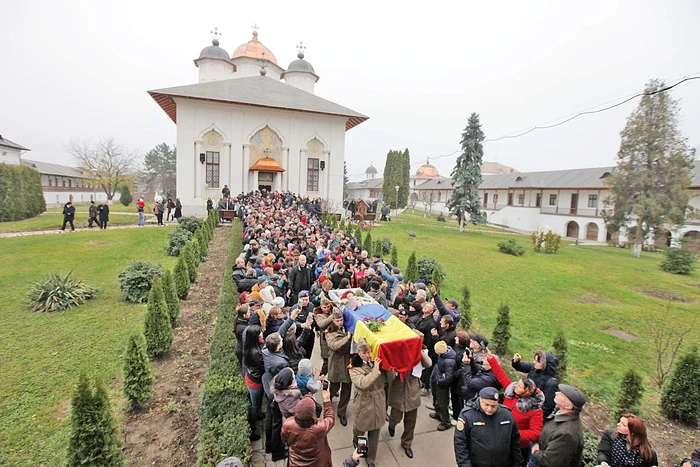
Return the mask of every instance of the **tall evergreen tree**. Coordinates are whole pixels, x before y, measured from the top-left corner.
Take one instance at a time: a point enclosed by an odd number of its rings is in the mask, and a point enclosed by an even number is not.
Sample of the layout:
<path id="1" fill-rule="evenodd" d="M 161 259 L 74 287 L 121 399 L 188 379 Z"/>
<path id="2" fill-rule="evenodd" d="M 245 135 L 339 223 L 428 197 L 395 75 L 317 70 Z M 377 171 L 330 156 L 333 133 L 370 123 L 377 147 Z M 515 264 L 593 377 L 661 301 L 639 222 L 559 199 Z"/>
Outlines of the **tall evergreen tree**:
<path id="1" fill-rule="evenodd" d="M 465 284 L 462 288 L 462 299 L 460 303 L 461 308 L 460 311 L 461 317 L 460 322 L 464 330 L 468 330 L 472 327 L 471 298 L 471 293 L 469 287 Z"/>
<path id="2" fill-rule="evenodd" d="M 165 354 L 171 347 L 173 340 L 173 333 L 167 306 L 160 278 L 154 277 L 152 286 L 149 295 L 145 319 L 144 334 L 147 344 L 147 348 L 148 354 L 154 357 L 159 357 Z"/>
<path id="3" fill-rule="evenodd" d="M 344 161 L 343 178 L 343 199 L 347 198 L 347 193 L 348 191 L 347 186 L 349 182 L 349 180 L 347 168 L 347 163 L 348 162 Z"/>
<path id="4" fill-rule="evenodd" d="M 395 266 L 396 267 L 398 267 L 398 251 L 396 245 L 392 245 L 391 254 L 391 264 Z"/>
<path id="5" fill-rule="evenodd" d="M 187 262 L 184 257 L 180 256 L 177 261 L 176 265 L 173 272 L 178 298 L 182 300 L 186 299 L 189 293 L 190 285 L 189 273 L 189 269 L 187 265 Z"/>
<path id="6" fill-rule="evenodd" d="M 174 276 L 170 269 L 166 269 L 162 279 L 163 290 L 168 309 L 168 314 L 170 318 L 171 325 L 174 329 L 177 319 L 179 316 L 180 310 L 178 296 Z"/>
<path id="7" fill-rule="evenodd" d="M 498 311 L 497 323 L 493 333 L 491 342 L 494 348 L 495 353 L 502 356 L 508 354 L 508 347 L 511 336 L 510 325 L 510 316 L 509 312 L 510 310 L 508 305 L 501 305 Z"/>
<path id="8" fill-rule="evenodd" d="M 411 164 L 409 151 L 407 147 L 401 155 L 402 162 L 401 173 L 401 179 L 399 184 L 400 188 L 399 193 L 399 208 L 405 208 L 408 204 L 409 195 L 410 189 L 410 168 Z"/>
<path id="9" fill-rule="evenodd" d="M 366 237 L 365 235 L 363 246 L 363 250 L 368 251 L 368 255 L 371 259 L 372 252 L 372 248 L 373 246 L 371 233 L 368 231 Z"/>
<path id="10" fill-rule="evenodd" d="M 125 396 L 131 408 L 136 409 L 141 407 L 150 400 L 153 394 L 153 387 L 154 377 L 151 371 L 151 366 L 148 358 L 146 341 L 142 333 L 134 333 L 130 337 L 126 348 L 124 362 L 124 379 L 123 388 Z"/>
<path id="11" fill-rule="evenodd" d="M 663 81 L 655 79 L 646 84 L 645 93 L 638 106 L 628 118 L 627 123 L 621 134 L 621 143 L 617 158 L 617 164 L 611 175 L 606 180 L 611 189 L 602 214 L 611 231 L 625 229 L 632 223 L 636 227 L 634 237 L 627 241 L 633 245 L 632 253 L 635 258 L 640 256 L 643 243 L 650 235 L 661 233 L 664 227 L 683 225 L 689 210 L 689 195 L 695 150 L 689 147 L 679 128 L 679 105 L 667 92 L 660 92 L 666 86 Z"/>
<path id="12" fill-rule="evenodd" d="M 385 204 L 388 204 L 395 207 L 396 202 L 395 197 L 395 191 L 394 187 L 396 182 L 395 177 L 396 166 L 397 164 L 396 155 L 394 150 L 390 150 L 387 155 L 383 175 L 382 196 Z"/>
<path id="13" fill-rule="evenodd" d="M 415 251 L 413 251 L 408 260 L 405 277 L 406 282 L 415 282 L 418 278 L 418 269 Z"/>
<path id="14" fill-rule="evenodd" d="M 568 344 L 564 333 L 561 329 L 556 332 L 553 342 L 553 351 L 559 362 L 556 374 L 558 381 L 561 383 L 565 382 L 567 372 L 568 348 Z"/>
<path id="15" fill-rule="evenodd" d="M 633 413 L 637 414 L 639 410 L 644 389 L 642 376 L 633 369 L 629 369 L 623 376 L 620 387 L 613 416 L 614 420 L 618 420 L 624 413 Z"/>
<path id="16" fill-rule="evenodd" d="M 127 184 L 122 184 L 121 188 L 120 189 L 120 203 L 125 206 L 129 206 L 133 201 L 133 198 L 130 190 Z"/>
<path id="17" fill-rule="evenodd" d="M 97 389 L 93 392 L 86 374 L 80 374 L 78 384 L 72 399 L 70 424 L 71 432 L 67 455 L 67 467 L 76 467 L 89 465 L 111 467 L 120 467 L 126 464 L 122 451 L 121 439 L 118 427 L 113 417 L 105 387 L 101 383 L 97 383 Z"/>
<path id="18" fill-rule="evenodd" d="M 161 143 L 155 147 L 146 154 L 144 159 L 145 173 L 145 178 L 148 184 L 156 191 L 163 192 L 172 197 L 175 195 L 176 185 L 176 147 L 171 147 L 165 143 Z"/>
<path id="19" fill-rule="evenodd" d="M 456 216 L 460 224 L 460 232 L 464 232 L 464 224 L 467 219 L 474 224 L 486 223 L 481 211 L 481 200 L 478 189 L 482 182 L 481 167 L 483 156 L 483 142 L 485 137 L 481 127 L 478 114 L 472 113 L 469 118 L 467 126 L 462 134 L 461 144 L 463 153 L 458 157 L 455 167 L 452 172 L 453 191 L 447 205 L 451 214 Z"/>

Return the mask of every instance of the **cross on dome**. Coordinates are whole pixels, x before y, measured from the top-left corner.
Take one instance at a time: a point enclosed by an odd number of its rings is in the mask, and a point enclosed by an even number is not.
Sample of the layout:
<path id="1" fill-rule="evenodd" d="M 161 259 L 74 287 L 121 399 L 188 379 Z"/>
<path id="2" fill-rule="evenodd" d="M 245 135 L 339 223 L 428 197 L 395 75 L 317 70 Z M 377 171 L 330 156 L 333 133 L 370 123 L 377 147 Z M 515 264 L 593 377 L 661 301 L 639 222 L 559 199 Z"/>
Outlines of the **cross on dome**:
<path id="1" fill-rule="evenodd" d="M 299 59 L 303 59 L 304 57 L 304 52 L 306 48 L 307 47 L 302 44 L 304 43 L 300 41 L 299 45 L 297 46 L 298 54 L 299 55 L 297 55 Z"/>
<path id="2" fill-rule="evenodd" d="M 253 36 L 257 37 L 259 28 L 256 22 L 252 27 L 253 31 Z"/>
<path id="3" fill-rule="evenodd" d="M 218 38 L 223 34 L 219 32 L 217 27 L 215 27 L 213 31 L 209 31 L 212 35 L 212 44 L 216 46 L 220 45 L 219 44 Z"/>

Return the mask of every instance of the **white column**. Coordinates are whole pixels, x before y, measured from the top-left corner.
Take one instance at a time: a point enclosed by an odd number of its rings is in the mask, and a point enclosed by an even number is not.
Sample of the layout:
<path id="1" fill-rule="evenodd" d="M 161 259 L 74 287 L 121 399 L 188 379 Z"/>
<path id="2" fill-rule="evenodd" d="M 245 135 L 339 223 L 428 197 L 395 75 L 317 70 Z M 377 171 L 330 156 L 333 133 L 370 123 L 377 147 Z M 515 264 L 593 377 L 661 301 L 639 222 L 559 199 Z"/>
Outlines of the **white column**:
<path id="1" fill-rule="evenodd" d="M 231 145 L 230 143 L 223 143 L 223 149 L 222 153 L 223 159 L 223 164 L 224 164 L 222 173 L 225 174 L 225 179 L 222 184 L 227 184 L 231 190 L 232 196 L 235 196 L 236 194 L 233 187 L 234 186 L 232 174 Z"/>
<path id="2" fill-rule="evenodd" d="M 258 179 L 259 173 L 256 169 L 256 171 L 253 171 L 253 184 L 252 189 L 257 191 L 259 183 Z"/>
<path id="3" fill-rule="evenodd" d="M 296 193 L 301 194 L 305 193 L 307 188 L 306 183 L 307 169 L 306 165 L 305 156 L 306 151 L 302 149 L 299 151 L 298 158 L 298 182 L 297 189 L 291 191 L 296 191 Z"/>
<path id="4" fill-rule="evenodd" d="M 243 191 L 246 194 L 249 190 L 248 186 L 249 178 L 249 172 L 248 170 L 250 166 L 250 149 L 249 145 L 243 145 L 243 157 L 241 171 L 241 175 Z"/>
<path id="5" fill-rule="evenodd" d="M 321 196 L 329 200 L 330 192 L 330 184 L 331 162 L 332 158 L 330 152 L 324 150 L 324 156 L 327 161 L 326 166 L 324 177 L 325 181 L 325 190 L 323 191 Z"/>
<path id="6" fill-rule="evenodd" d="M 288 182 L 289 176 L 289 169 L 290 171 L 289 162 L 289 148 L 283 148 L 282 156 L 282 160 L 283 168 L 287 171 L 280 173 L 280 191 L 288 189 L 289 181 Z"/>

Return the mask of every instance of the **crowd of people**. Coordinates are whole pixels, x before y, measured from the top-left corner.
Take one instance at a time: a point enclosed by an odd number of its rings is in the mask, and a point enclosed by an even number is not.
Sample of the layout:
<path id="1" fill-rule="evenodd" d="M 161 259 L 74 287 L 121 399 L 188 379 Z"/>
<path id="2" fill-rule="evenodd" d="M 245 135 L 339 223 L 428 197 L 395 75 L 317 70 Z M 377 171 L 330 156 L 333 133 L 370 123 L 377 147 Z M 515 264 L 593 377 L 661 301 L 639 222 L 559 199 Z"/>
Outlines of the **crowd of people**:
<path id="1" fill-rule="evenodd" d="M 420 279 L 414 283 L 405 281 L 401 270 L 379 256 L 364 252 L 354 234 L 322 224 L 323 203 L 284 192 L 255 192 L 226 199 L 242 222 L 244 251 L 235 261 L 232 276 L 238 288 L 239 302 L 235 330 L 240 368 L 249 390 L 251 440 L 261 439 L 257 421 L 265 420 L 265 449 L 276 460 L 288 458 L 290 466 L 332 466 L 327 436 L 337 420 L 342 426 L 352 423 L 355 452 L 344 465 L 355 466 L 363 456 L 370 467 L 376 463 L 380 429 L 386 425 L 392 438 L 402 422 L 401 445 L 407 458 L 413 458 L 412 444 L 419 407 L 425 403 L 440 432 L 451 430 L 457 466 L 579 466 L 583 453 L 583 428 L 579 417 L 587 399 L 578 388 L 557 382 L 557 356 L 539 349 L 528 362 L 516 352 L 509 365 L 522 376 L 512 381 L 502 367 L 502 363 L 489 349 L 487 336 L 457 329 L 461 314 L 457 300 L 442 297 L 436 288 Z M 381 359 L 372 359 L 369 345 L 362 337 L 353 344 L 353 334 L 345 327 L 344 312 L 331 297 L 331 289 L 360 288 L 422 338 L 422 356 L 415 370 L 405 375 L 381 368 Z M 633 414 L 623 414 L 615 430 L 605 433 L 600 443 L 598 461 L 602 467 L 649 467 L 658 462 L 647 438 L 644 422 Z M 315 346 L 319 346 L 322 368 L 314 368 L 310 360 Z M 353 400 L 352 421 L 346 411 Z M 321 391 L 323 404 L 313 399 Z"/>

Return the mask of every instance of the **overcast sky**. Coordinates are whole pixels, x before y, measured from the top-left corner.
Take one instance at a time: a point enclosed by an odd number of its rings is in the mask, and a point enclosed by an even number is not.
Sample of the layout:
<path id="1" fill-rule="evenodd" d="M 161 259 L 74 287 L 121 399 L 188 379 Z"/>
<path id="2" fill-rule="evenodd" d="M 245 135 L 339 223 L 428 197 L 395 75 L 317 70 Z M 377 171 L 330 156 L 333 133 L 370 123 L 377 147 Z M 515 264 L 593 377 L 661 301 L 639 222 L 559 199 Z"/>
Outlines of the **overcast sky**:
<path id="1" fill-rule="evenodd" d="M 150 89 L 197 83 L 197 69 L 192 62 L 211 41 L 209 31 L 216 26 L 224 33 L 219 42 L 229 53 L 251 38 L 251 25 L 258 23 L 260 40 L 275 54 L 282 68 L 295 58 L 298 41 L 307 45 L 306 56 L 320 76 L 315 94 L 370 116 L 369 120 L 346 133 L 346 157 L 350 174 L 361 174 L 371 162 L 381 170 L 388 150 L 409 148 L 414 164 L 456 151 L 469 113 L 479 113 L 487 139 L 509 134 L 641 91 L 648 79 L 661 78 L 669 82 L 700 71 L 700 2 L 696 0 L 549 2 L 416 2 L 413 8 L 406 2 L 294 2 L 68 1 L 0 0 L 0 135 L 32 149 L 25 157 L 65 164 L 73 163 L 63 146 L 72 138 L 116 137 L 127 146 L 145 152 L 160 142 L 175 143 L 176 127 L 146 92 Z M 555 129 L 537 131 L 521 138 L 485 144 L 485 158 L 525 171 L 612 165 L 619 146 L 619 133 L 639 99 L 610 111 L 580 118 Z M 682 131 L 693 147 L 700 147 L 700 79 L 682 84 L 672 91 L 673 98 L 681 99 Z M 448 176 L 457 154 L 434 161 L 441 174 Z"/>

